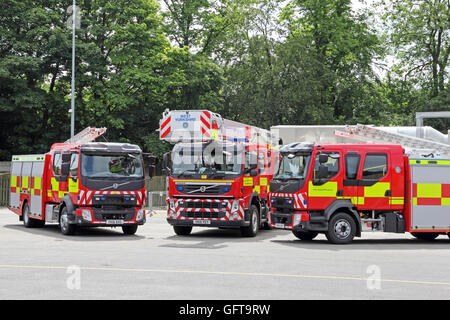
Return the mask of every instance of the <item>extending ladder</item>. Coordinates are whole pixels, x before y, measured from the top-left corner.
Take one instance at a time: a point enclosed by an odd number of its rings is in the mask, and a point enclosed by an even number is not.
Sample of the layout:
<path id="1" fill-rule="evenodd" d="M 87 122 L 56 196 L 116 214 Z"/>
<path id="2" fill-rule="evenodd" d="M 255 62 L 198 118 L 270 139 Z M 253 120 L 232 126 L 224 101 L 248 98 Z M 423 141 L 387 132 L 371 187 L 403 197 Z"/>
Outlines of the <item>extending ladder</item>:
<path id="1" fill-rule="evenodd" d="M 65 143 L 77 143 L 82 144 L 90 142 L 94 140 L 105 133 L 107 129 L 108 128 L 97 128 L 87 127 L 82 131 L 77 134 L 71 138 L 65 141 Z"/>
<path id="2" fill-rule="evenodd" d="M 366 125 L 358 124 L 355 126 L 346 126 L 344 131 L 335 130 L 334 133 L 336 136 L 369 142 L 380 143 L 380 142 L 385 143 L 399 144 L 403 146 L 408 154 L 416 154 L 431 153 L 437 156 L 442 155 L 446 155 L 450 156 L 450 145 L 411 136 L 395 133 L 387 132 L 381 129 Z"/>

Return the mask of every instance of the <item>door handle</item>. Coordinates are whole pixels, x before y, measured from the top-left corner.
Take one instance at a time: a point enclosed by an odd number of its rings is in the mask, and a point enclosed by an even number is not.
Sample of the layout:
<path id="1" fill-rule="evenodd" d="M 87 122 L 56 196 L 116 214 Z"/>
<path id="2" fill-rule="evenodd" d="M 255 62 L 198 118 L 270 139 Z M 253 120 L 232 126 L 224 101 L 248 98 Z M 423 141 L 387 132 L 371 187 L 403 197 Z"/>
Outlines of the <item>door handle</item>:
<path id="1" fill-rule="evenodd" d="M 392 195 L 392 191 L 391 190 L 387 190 L 385 193 L 386 198 L 387 197 L 391 197 Z"/>
<path id="2" fill-rule="evenodd" d="M 343 193 L 343 189 L 339 189 L 336 194 L 336 196 L 339 196 L 337 197 L 342 196 L 343 196 L 344 192 Z"/>

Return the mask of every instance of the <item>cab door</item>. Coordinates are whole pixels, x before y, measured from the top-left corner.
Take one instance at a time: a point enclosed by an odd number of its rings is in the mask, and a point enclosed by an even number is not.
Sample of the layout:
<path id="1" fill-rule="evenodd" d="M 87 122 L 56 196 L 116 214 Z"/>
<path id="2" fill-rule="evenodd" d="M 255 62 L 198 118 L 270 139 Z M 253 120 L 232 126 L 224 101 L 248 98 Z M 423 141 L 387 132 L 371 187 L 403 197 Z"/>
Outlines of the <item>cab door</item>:
<path id="1" fill-rule="evenodd" d="M 324 151 L 316 153 L 314 163 L 308 184 L 308 198 L 307 205 L 309 210 L 324 210 L 335 200 L 343 196 L 343 169 L 342 152 L 338 151 Z M 320 168 L 321 164 L 319 162 L 320 154 L 324 154 L 328 155 L 328 160 L 321 165 L 327 167 L 327 176 L 324 178 L 320 178 Z"/>
<path id="2" fill-rule="evenodd" d="M 358 181 L 358 210 L 390 210 L 390 200 L 392 195 L 391 184 L 391 171 L 389 167 L 390 160 L 390 156 L 389 152 L 381 153 L 371 153 L 369 152 L 364 154 L 361 171 L 359 174 L 360 179 Z"/>
<path id="3" fill-rule="evenodd" d="M 354 206 L 357 206 L 358 202 L 358 175 L 360 167 L 361 158 L 361 154 L 356 151 L 349 151 L 344 155 L 345 173 L 343 184 L 343 198 L 351 201 Z"/>

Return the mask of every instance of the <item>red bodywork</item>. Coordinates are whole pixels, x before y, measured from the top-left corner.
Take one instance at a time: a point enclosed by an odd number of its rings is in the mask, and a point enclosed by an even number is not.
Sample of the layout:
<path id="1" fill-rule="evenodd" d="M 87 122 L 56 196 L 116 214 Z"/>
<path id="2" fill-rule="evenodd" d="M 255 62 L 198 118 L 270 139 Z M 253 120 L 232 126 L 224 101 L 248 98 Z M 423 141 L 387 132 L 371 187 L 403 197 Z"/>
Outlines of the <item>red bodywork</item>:
<path id="1" fill-rule="evenodd" d="M 321 145 L 315 145 L 311 155 L 311 161 L 305 181 L 301 189 L 291 193 L 286 193 L 275 190 L 271 187 L 271 226 L 286 229 L 294 229 L 294 215 L 302 215 L 297 221 L 310 221 L 311 212 L 324 213 L 337 200 L 350 200 L 354 210 L 358 212 L 362 218 L 366 215 L 370 216 L 371 212 L 397 212 L 405 221 L 405 232 L 419 231 L 424 232 L 449 232 L 450 229 L 417 230 L 412 228 L 411 201 L 415 186 L 411 184 L 411 173 L 410 160 L 404 153 L 404 149 L 399 145 L 357 144 L 344 144 L 338 145 L 325 144 Z M 339 153 L 339 170 L 336 175 L 321 185 L 314 185 L 314 163 L 319 152 L 334 152 Z M 374 182 L 363 178 L 364 162 L 367 154 L 376 155 L 387 155 L 387 170 L 384 176 Z M 359 157 L 357 176 L 350 180 L 346 175 L 346 159 L 348 155 Z M 442 200 L 434 198 L 429 200 L 429 204 L 440 205 Z M 292 206 L 287 209 L 285 203 L 292 198 Z M 290 212 L 292 218 L 283 218 L 285 212 Z M 446 184 L 442 188 L 446 190 Z M 278 203 L 280 208 L 276 209 Z"/>
<path id="2" fill-rule="evenodd" d="M 88 189 L 82 185 L 81 181 L 80 166 L 78 168 L 75 183 L 72 174 L 65 180 L 58 181 L 58 178 L 54 171 L 54 159 L 56 153 L 66 153 L 77 154 L 79 163 L 81 144 L 71 143 L 57 143 L 52 145 L 51 150 L 45 154 L 44 166 L 42 174 L 42 178 L 39 190 L 33 190 L 36 179 L 35 177 L 29 177 L 30 181 L 30 188 L 22 188 L 23 177 L 17 178 L 17 185 L 11 188 L 11 193 L 20 193 L 20 206 L 10 206 L 9 209 L 22 217 L 24 203 L 31 203 L 30 195 L 41 195 L 41 215 L 31 213 L 29 217 L 39 220 L 49 221 L 46 217 L 46 206 L 51 205 L 60 206 L 63 202 L 63 197 L 68 195 L 75 208 L 75 216 L 82 217 L 81 209 L 88 209 L 91 213 L 91 221 L 83 220 L 83 225 L 88 225 L 95 226 L 106 225 L 106 220 L 96 219 L 93 213 L 93 197 L 105 195 L 120 195 L 136 197 L 136 204 L 134 207 L 134 218 L 124 221 L 124 224 L 135 224 L 139 222 L 136 219 L 138 211 L 142 209 L 146 202 L 146 194 L 145 187 L 138 190 L 128 191 L 104 191 Z"/>

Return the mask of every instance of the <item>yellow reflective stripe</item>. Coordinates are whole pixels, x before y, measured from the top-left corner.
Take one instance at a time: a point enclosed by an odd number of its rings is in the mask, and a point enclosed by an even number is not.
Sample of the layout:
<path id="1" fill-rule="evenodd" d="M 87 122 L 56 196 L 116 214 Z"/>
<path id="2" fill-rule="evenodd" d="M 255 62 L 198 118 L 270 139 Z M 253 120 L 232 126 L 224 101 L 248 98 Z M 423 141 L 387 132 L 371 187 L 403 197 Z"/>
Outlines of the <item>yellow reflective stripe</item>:
<path id="1" fill-rule="evenodd" d="M 385 197 L 385 194 L 387 190 L 390 190 L 390 183 L 388 182 L 379 182 L 369 187 L 364 187 L 364 197 Z"/>
<path id="2" fill-rule="evenodd" d="M 335 181 L 329 181 L 322 185 L 313 185 L 312 181 L 309 181 L 308 192 L 309 197 L 336 197 L 337 189 L 337 182 Z"/>
<path id="3" fill-rule="evenodd" d="M 63 198 L 65 194 L 69 193 L 66 191 L 59 191 L 58 193 L 58 197 L 61 198 Z"/>
<path id="4" fill-rule="evenodd" d="M 254 186 L 254 191 L 256 191 L 259 195 L 260 193 L 260 186 Z"/>
<path id="5" fill-rule="evenodd" d="M 402 197 L 397 197 L 399 198 L 394 197 L 393 198 L 389 200 L 389 204 L 394 205 L 403 205 L 404 203 L 404 198 Z"/>
<path id="6" fill-rule="evenodd" d="M 444 206 L 450 206 L 450 198 L 442 198 L 441 201 L 441 205 Z"/>
<path id="7" fill-rule="evenodd" d="M 187 180 L 181 179 L 183 180 L 178 179 L 176 180 L 172 180 L 175 182 L 194 182 L 209 183 L 207 182 L 216 183 L 231 183 L 235 181 L 233 180 Z"/>
<path id="8" fill-rule="evenodd" d="M 44 161 L 45 159 L 45 155 L 27 155 L 23 156 L 13 156 L 12 160 L 13 162 L 18 161 Z"/>
<path id="9" fill-rule="evenodd" d="M 260 186 L 266 186 L 268 185 L 267 178 L 265 177 L 260 177 Z"/>
<path id="10" fill-rule="evenodd" d="M 418 202 L 416 197 L 413 197 L 413 204 L 414 206 L 418 205 Z"/>
<path id="11" fill-rule="evenodd" d="M 439 184 L 423 183 L 418 183 L 417 186 L 417 197 L 420 198 L 442 198 L 441 187 L 443 185 Z"/>
<path id="12" fill-rule="evenodd" d="M 28 189 L 29 185 L 29 177 L 22 177 L 22 187 L 20 188 L 24 189 Z"/>
<path id="13" fill-rule="evenodd" d="M 52 178 L 51 179 L 51 190 L 54 191 L 59 191 L 59 183 L 54 177 Z"/>
<path id="14" fill-rule="evenodd" d="M 34 189 L 41 189 L 42 183 L 42 178 L 40 177 L 35 177 L 34 180 Z"/>
<path id="15" fill-rule="evenodd" d="M 11 176 L 11 180 L 10 185 L 12 187 L 17 187 L 17 176 Z"/>
<path id="16" fill-rule="evenodd" d="M 354 205 L 363 205 L 364 203 L 364 197 L 335 197 L 338 199 L 349 199 L 352 203 Z"/>
<path id="17" fill-rule="evenodd" d="M 78 183 L 78 179 L 75 181 L 74 182 L 72 178 L 69 178 L 68 189 L 69 193 L 78 193 L 79 184 Z"/>
<path id="18" fill-rule="evenodd" d="M 253 186 L 253 178 L 251 177 L 244 177 L 243 180 L 243 186 Z"/>
<path id="19" fill-rule="evenodd" d="M 422 160 L 424 159 L 417 160 L 411 159 L 413 160 L 409 160 L 409 163 L 413 165 L 450 165 L 450 160 Z M 419 163 L 416 162 L 419 161 Z"/>
<path id="20" fill-rule="evenodd" d="M 265 192 L 269 193 L 270 191 L 270 185 L 271 184 L 267 185 L 267 191 Z"/>
<path id="21" fill-rule="evenodd" d="M 53 191 L 49 190 L 47 192 L 47 197 L 51 198 L 52 196 L 52 192 Z"/>

